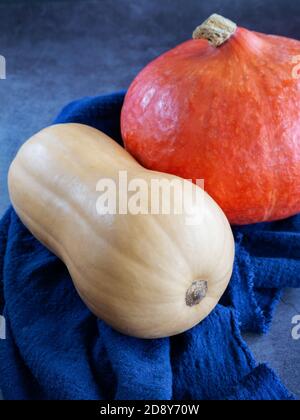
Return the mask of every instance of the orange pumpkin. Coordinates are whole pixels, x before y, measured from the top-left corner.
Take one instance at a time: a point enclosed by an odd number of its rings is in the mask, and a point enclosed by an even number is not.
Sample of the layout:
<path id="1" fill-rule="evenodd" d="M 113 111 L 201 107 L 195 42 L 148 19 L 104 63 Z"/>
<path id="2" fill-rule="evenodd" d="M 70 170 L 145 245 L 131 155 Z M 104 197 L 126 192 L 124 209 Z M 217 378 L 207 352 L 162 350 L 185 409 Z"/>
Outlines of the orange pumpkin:
<path id="1" fill-rule="evenodd" d="M 300 212 L 300 93 L 300 41 L 253 32 L 237 26 L 216 14 L 194 31 L 194 39 L 186 42 L 163 55 L 147 66 L 136 78 L 128 91 L 122 112 L 122 133 L 127 150 L 147 168 L 170 173 L 189 179 L 204 179 L 206 191 L 217 201 L 233 224 L 243 224 L 280 219 Z"/>

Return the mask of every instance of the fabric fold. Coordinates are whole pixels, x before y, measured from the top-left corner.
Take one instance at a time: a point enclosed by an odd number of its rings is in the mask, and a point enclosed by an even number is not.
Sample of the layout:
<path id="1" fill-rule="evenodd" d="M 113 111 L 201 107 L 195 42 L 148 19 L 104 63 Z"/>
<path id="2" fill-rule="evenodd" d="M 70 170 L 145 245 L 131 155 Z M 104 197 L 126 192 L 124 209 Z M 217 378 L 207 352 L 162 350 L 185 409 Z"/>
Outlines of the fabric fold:
<path id="1" fill-rule="evenodd" d="M 295 398 L 278 379 L 274 371 L 265 364 L 261 364 L 248 375 L 244 379 L 239 385 L 233 388 L 224 400 L 248 400 L 263 401 L 270 400 L 274 401 L 283 400 L 285 401 L 290 400 L 295 400 Z"/>
<path id="2" fill-rule="evenodd" d="M 8 236 L 8 232 L 10 223 L 11 213 L 11 208 L 9 208 L 5 213 L 1 220 L 0 227 L 0 314 L 3 312 L 4 306 L 3 283 L 4 265 Z"/>
<path id="3" fill-rule="evenodd" d="M 219 304 L 214 311 L 201 323 L 189 331 L 184 334 L 171 338 L 172 358 L 174 390 L 174 399 L 182 400 L 186 399 L 199 400 L 216 400 L 224 398 L 230 388 L 239 384 L 257 365 L 252 354 L 241 336 L 238 322 L 235 315 L 234 311 Z"/>
<path id="4" fill-rule="evenodd" d="M 275 230 L 275 223 L 271 223 L 268 230 L 259 231 L 251 231 L 248 233 L 244 233 L 239 232 L 240 238 L 240 242 L 245 250 L 251 257 L 251 266 L 253 267 L 255 287 L 270 288 L 274 288 L 299 287 L 300 283 L 300 229 L 299 224 L 300 216 L 295 216 L 286 220 L 287 225 L 289 223 L 295 226 L 293 231 L 285 231 L 279 230 L 283 223 L 279 221 L 278 230 Z"/>
<path id="5" fill-rule="evenodd" d="M 222 303 L 235 309 L 238 315 L 241 329 L 242 332 L 266 333 L 270 326 L 274 310 L 280 298 L 282 293 L 281 289 L 275 288 L 258 288 L 255 286 L 256 276 L 255 268 L 249 254 L 242 245 L 241 241 L 243 237 L 240 233 L 235 235 L 236 245 L 236 253 L 233 274 L 229 285 L 221 301 Z"/>

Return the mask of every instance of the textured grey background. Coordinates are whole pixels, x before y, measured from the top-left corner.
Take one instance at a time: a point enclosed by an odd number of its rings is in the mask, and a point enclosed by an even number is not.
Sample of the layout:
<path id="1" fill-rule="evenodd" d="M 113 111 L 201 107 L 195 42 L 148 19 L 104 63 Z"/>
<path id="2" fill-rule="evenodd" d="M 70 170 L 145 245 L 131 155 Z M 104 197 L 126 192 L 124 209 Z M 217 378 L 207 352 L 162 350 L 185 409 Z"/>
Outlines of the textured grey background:
<path id="1" fill-rule="evenodd" d="M 0 54 L 5 56 L 7 61 L 7 80 L 0 80 L 0 215 L 8 205 L 6 177 L 9 164 L 21 144 L 36 131 L 48 124 L 63 105 L 72 100 L 87 95 L 95 95 L 126 88 L 140 69 L 154 57 L 190 37 L 194 28 L 213 12 L 217 12 L 236 21 L 240 25 L 259 31 L 284 35 L 300 39 L 300 2 L 296 0 L 130 0 L 33 1 L 0 1 Z M 291 318 L 300 312 L 300 291 L 288 291 L 280 304 L 270 333 L 265 337 L 248 336 L 247 339 L 259 360 L 268 362 L 274 367 L 288 387 L 300 396 L 300 341 L 293 341 L 291 335 Z"/>

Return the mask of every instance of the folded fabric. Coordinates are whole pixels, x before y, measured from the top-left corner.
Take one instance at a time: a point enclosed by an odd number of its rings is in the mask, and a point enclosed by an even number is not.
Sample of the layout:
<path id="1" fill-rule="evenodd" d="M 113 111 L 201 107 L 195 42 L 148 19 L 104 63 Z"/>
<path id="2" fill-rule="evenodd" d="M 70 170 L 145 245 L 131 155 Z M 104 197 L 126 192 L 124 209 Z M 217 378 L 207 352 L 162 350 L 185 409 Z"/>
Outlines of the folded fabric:
<path id="1" fill-rule="evenodd" d="M 0 340 L 0 385 L 5 399 L 121 399 L 178 400 L 186 399 L 203 400 L 288 400 L 294 398 L 271 369 L 266 365 L 258 365 L 241 336 L 241 331 L 266 332 L 270 324 L 274 308 L 284 287 L 300 287 L 300 215 L 283 221 L 234 228 L 236 243 L 236 258 L 233 276 L 229 287 L 216 309 L 201 323 L 186 333 L 170 338 L 155 340 L 143 340 L 125 336 L 117 332 L 93 315 L 78 297 L 66 268 L 62 262 L 36 240 L 20 221 L 13 209 L 9 208 L 0 223 L 0 311 L 6 318 L 6 340 Z M 78 122 L 89 125 L 104 131 L 122 145 L 119 122 L 124 92 L 111 95 L 84 99 L 66 106 L 54 123 Z"/>

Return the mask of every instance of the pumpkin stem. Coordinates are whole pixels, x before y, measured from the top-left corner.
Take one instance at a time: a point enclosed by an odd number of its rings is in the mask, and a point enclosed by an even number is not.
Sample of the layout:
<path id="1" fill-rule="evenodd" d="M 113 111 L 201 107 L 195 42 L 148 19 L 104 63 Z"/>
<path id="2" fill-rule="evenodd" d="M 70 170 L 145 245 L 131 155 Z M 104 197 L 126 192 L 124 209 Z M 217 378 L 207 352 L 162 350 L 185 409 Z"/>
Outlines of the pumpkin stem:
<path id="1" fill-rule="evenodd" d="M 230 20 L 223 17 L 217 14 L 212 14 L 206 21 L 196 28 L 193 34 L 193 39 L 206 39 L 213 47 L 218 47 L 225 43 L 235 32 L 237 28 L 236 24 Z"/>
<path id="2" fill-rule="evenodd" d="M 200 303 L 206 296 L 208 290 L 208 286 L 207 281 L 199 280 L 198 281 L 194 281 L 189 288 L 186 293 L 186 305 L 191 307 L 196 305 Z"/>

